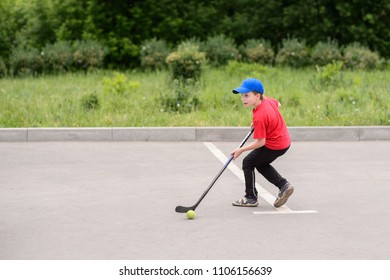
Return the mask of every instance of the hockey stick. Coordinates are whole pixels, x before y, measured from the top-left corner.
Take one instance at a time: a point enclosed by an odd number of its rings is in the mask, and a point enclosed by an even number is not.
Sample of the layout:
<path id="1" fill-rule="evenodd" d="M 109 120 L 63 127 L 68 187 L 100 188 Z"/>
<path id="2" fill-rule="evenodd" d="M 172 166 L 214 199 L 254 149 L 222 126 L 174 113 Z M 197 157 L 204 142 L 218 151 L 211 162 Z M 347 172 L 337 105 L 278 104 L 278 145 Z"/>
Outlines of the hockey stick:
<path id="1" fill-rule="evenodd" d="M 200 203 L 204 198 L 213 186 L 214 184 L 232 161 L 234 157 L 234 155 L 231 155 L 228 160 L 223 167 L 216 176 L 208 187 L 204 192 L 199 199 L 194 205 L 189 207 L 181 206 L 177 206 L 175 209 L 176 212 L 181 213 L 185 213 L 189 211 L 190 210 L 195 210 Z M 245 143 L 253 132 L 254 130 L 253 126 L 250 131 L 244 139 L 239 146 L 240 149 Z"/>

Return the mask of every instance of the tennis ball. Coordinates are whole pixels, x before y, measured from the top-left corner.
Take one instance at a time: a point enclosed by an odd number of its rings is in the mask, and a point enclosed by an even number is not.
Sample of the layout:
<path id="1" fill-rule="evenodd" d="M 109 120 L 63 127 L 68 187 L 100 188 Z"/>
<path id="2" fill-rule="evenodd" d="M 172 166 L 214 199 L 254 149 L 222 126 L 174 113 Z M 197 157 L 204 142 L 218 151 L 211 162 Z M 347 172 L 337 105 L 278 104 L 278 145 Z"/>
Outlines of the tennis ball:
<path id="1" fill-rule="evenodd" d="M 194 219 L 195 217 L 195 211 L 191 210 L 187 211 L 186 215 L 188 219 Z"/>

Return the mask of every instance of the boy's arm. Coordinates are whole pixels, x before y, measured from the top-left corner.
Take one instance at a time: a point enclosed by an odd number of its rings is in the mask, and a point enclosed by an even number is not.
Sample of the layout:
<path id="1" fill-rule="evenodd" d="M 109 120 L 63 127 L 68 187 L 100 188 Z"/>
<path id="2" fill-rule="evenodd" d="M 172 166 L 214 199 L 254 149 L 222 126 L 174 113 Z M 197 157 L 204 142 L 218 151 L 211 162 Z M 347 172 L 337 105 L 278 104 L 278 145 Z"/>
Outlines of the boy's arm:
<path id="1" fill-rule="evenodd" d="M 265 145 L 266 139 L 264 138 L 260 138 L 262 139 L 255 139 L 255 141 L 250 144 L 245 146 L 241 148 L 238 148 L 231 152 L 231 155 L 234 155 L 233 159 L 235 159 L 239 157 L 243 152 L 253 150 L 261 147 Z"/>

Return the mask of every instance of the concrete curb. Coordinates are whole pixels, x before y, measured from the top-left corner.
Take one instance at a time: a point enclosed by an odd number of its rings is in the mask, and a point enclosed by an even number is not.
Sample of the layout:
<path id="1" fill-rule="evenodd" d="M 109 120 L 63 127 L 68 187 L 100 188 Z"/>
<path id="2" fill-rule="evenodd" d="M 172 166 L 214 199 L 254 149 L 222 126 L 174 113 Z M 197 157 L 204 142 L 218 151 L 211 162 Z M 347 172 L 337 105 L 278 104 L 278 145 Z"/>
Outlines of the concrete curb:
<path id="1" fill-rule="evenodd" d="M 133 127 L 129 128 L 104 127 L 100 128 L 0 128 L 0 142 L 31 142 L 54 141 L 241 141 L 250 128 L 243 127 Z M 293 141 L 373 141 L 377 140 L 390 141 L 390 126 L 358 126 L 356 127 L 288 127 Z"/>

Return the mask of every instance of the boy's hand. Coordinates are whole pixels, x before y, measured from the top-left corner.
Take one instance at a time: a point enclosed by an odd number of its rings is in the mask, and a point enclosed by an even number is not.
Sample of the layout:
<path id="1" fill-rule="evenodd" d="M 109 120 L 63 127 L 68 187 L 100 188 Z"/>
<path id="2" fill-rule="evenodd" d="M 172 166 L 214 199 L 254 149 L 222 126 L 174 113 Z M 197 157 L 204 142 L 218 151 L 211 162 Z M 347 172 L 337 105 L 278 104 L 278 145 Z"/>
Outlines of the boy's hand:
<path id="1" fill-rule="evenodd" d="M 233 160 L 234 160 L 240 156 L 243 152 L 241 149 L 242 148 L 238 148 L 234 150 L 231 152 L 231 155 L 233 155 Z"/>
<path id="2" fill-rule="evenodd" d="M 235 159 L 239 157 L 243 152 L 252 150 L 257 149 L 265 145 L 266 139 L 267 138 L 262 138 L 260 139 L 254 139 L 256 140 L 252 143 L 246 146 L 239 148 L 236 149 L 231 152 L 230 155 L 233 155 L 233 159 Z"/>

